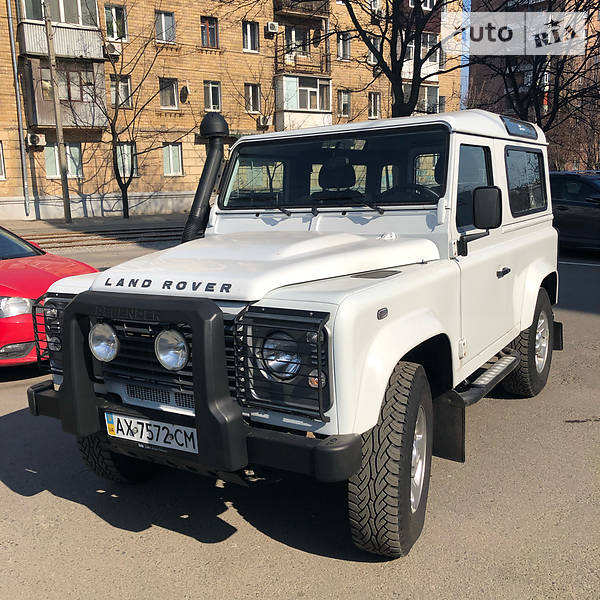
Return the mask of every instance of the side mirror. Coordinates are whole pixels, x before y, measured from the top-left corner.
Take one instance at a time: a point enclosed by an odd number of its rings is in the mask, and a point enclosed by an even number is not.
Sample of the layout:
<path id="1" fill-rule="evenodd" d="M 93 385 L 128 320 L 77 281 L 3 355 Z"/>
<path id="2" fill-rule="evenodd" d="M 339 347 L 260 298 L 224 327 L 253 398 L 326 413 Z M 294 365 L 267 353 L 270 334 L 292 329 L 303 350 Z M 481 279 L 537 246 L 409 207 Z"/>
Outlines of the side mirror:
<path id="1" fill-rule="evenodd" d="M 29 244 L 35 247 L 40 250 L 42 250 L 41 246 L 35 242 L 31 241 L 28 241 Z"/>
<path id="2" fill-rule="evenodd" d="M 474 225 L 476 228 L 486 230 L 499 228 L 502 222 L 502 214 L 501 191 L 498 187 L 492 186 L 486 187 L 478 187 L 473 190 L 473 213 Z"/>

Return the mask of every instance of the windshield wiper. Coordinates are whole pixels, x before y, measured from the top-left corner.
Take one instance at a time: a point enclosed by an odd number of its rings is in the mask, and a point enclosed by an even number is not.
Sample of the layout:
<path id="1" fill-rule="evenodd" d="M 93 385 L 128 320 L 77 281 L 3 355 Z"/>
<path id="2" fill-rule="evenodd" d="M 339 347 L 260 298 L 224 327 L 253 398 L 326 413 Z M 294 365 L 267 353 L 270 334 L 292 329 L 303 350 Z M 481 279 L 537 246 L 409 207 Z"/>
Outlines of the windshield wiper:
<path id="1" fill-rule="evenodd" d="M 267 207 L 269 208 L 273 208 L 283 213 L 287 216 L 291 216 L 292 212 L 287 209 L 284 208 L 274 202 Z"/>
<path id="2" fill-rule="evenodd" d="M 350 200 L 354 201 L 361 206 L 365 206 L 371 209 L 377 211 L 381 216 L 385 212 L 382 208 L 374 203 L 369 202 L 366 196 L 362 195 L 358 197 L 351 195 L 345 196 L 337 196 L 323 197 L 319 199 L 323 201 L 332 200 Z"/>
<path id="3" fill-rule="evenodd" d="M 284 208 L 277 204 L 277 202 L 274 198 L 267 196 L 263 196 L 257 195 L 253 196 L 249 195 L 245 195 L 236 197 L 235 200 L 257 201 L 266 205 L 265 206 L 247 207 L 252 209 L 256 209 L 257 211 L 266 209 L 273 208 L 283 213 L 287 216 L 291 216 L 292 212 Z"/>

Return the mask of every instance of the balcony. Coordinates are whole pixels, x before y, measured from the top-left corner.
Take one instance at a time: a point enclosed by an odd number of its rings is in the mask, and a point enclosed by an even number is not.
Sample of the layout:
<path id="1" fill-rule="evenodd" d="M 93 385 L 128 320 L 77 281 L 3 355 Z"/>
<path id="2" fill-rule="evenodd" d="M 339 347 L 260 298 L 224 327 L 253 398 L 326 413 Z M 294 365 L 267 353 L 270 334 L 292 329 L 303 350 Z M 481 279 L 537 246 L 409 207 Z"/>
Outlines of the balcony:
<path id="1" fill-rule="evenodd" d="M 322 42 L 318 48 L 313 46 L 291 50 L 281 36 L 277 41 L 275 47 L 275 69 L 276 73 L 292 73 L 318 75 L 329 75 L 331 70 L 330 56 Z"/>
<path id="2" fill-rule="evenodd" d="M 329 14 L 329 0 L 274 0 L 274 12 L 281 15 L 307 17 L 307 16 L 322 17 L 327 17 Z"/>
<path id="3" fill-rule="evenodd" d="M 108 123 L 106 112 L 103 106 L 106 96 L 105 76 L 104 63 L 100 62 L 68 61 L 71 66 L 76 64 L 85 74 L 93 73 L 90 80 L 92 84 L 86 88 L 76 100 L 61 100 L 62 121 L 65 128 L 89 129 L 101 129 L 106 127 Z M 28 127 L 38 128 L 42 129 L 55 127 L 54 101 L 42 78 L 42 72 L 47 69 L 47 61 L 33 57 L 24 61 L 22 69 L 24 86 L 23 90 Z M 71 82 L 75 81 L 75 85 L 71 88 L 73 92 L 82 90 L 81 79 L 73 79 L 78 75 L 78 71 L 69 71 L 68 75 Z M 59 61 L 59 77 L 62 65 Z"/>
<path id="4" fill-rule="evenodd" d="M 101 34 L 99 28 L 59 23 L 54 23 L 54 42 L 56 56 L 60 58 L 78 58 L 96 60 L 104 60 Z M 47 56 L 48 49 L 44 22 L 36 21 L 21 21 L 18 26 L 18 38 L 21 55 L 40 56 Z"/>

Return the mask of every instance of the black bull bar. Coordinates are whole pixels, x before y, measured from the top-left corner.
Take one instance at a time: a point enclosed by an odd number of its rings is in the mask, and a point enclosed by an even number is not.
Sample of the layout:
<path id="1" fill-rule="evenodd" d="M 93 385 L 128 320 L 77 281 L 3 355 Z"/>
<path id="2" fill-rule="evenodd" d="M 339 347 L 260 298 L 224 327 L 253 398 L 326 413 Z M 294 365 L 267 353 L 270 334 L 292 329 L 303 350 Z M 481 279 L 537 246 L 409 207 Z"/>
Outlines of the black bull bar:
<path id="1" fill-rule="evenodd" d="M 230 394 L 228 385 L 222 310 L 210 299 L 87 291 L 75 297 L 65 310 L 62 329 L 63 365 L 63 382 L 58 392 L 50 381 L 34 385 L 27 391 L 31 413 L 59 418 L 64 431 L 82 437 L 105 431 L 104 412 L 114 412 L 128 416 L 177 423 L 197 428 L 198 453 L 192 455 L 172 449 L 166 454 L 125 441 L 110 439 L 113 450 L 149 460 L 209 473 L 236 472 L 251 464 L 292 471 L 312 476 L 322 481 L 343 481 L 359 469 L 361 461 L 361 436 L 356 434 L 336 435 L 318 439 L 275 430 L 250 427 L 243 417 L 241 406 Z M 187 323 L 191 326 L 193 355 L 192 365 L 195 417 L 120 404 L 96 395 L 94 388 L 94 360 L 88 348 L 90 318 L 133 320 L 166 323 Z"/>

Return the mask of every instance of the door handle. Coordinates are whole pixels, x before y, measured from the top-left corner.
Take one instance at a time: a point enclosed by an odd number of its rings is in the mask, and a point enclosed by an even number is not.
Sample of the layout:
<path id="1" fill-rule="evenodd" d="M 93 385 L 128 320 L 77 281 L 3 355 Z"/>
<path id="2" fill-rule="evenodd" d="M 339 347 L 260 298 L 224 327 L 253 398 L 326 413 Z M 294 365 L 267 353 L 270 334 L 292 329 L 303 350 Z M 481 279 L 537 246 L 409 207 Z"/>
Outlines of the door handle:
<path id="1" fill-rule="evenodd" d="M 497 278 L 499 279 L 507 275 L 511 272 L 511 269 L 507 267 L 505 267 L 496 272 Z"/>

